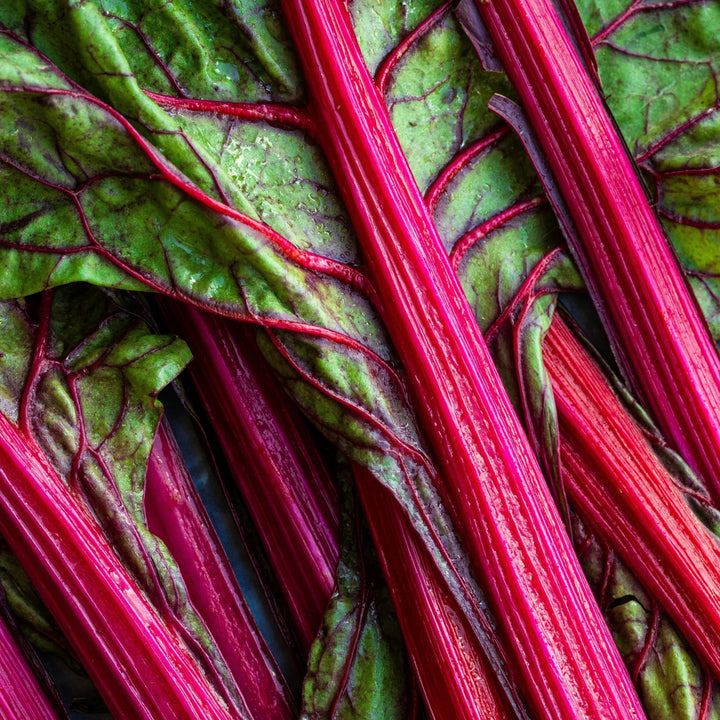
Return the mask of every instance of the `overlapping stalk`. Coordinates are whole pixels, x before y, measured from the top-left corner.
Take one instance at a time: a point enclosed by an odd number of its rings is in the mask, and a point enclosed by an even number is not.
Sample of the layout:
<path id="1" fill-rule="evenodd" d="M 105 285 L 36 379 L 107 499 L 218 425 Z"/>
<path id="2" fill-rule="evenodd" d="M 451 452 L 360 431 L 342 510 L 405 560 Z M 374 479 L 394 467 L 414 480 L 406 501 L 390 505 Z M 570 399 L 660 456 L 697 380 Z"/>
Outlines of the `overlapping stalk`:
<path id="1" fill-rule="evenodd" d="M 585 520 L 608 541 L 648 592 L 658 600 L 694 649 L 716 676 L 720 677 L 720 549 L 715 539 L 692 513 L 671 476 L 658 460 L 641 430 L 615 395 L 601 372 L 561 319 L 554 318 L 544 342 L 543 358 L 551 382 L 558 415 L 559 449 L 563 482 L 571 504 Z"/>
<path id="2" fill-rule="evenodd" d="M 230 471 L 241 492 L 280 585 L 293 627 L 304 650 L 309 648 L 318 630 L 334 585 L 334 575 L 339 553 L 339 522 L 336 492 L 304 421 L 287 403 L 284 394 L 261 357 L 250 329 L 189 306 L 182 308 L 167 302 L 162 310 L 172 329 L 181 332 L 197 359 L 189 366 L 189 373 L 227 460 Z"/>
<path id="3" fill-rule="evenodd" d="M 293 596 L 300 591 L 292 584 L 301 573 L 300 589 L 314 583 L 314 593 L 319 596 L 332 559 L 336 562 L 340 550 L 335 540 L 337 511 L 328 495 L 328 481 L 323 464 L 303 426 L 254 347 L 252 335 L 240 325 L 188 308 L 178 308 L 164 314 L 183 325 L 185 337 L 196 350 L 196 358 L 189 368 L 192 380 L 223 447 L 237 468 L 245 468 L 241 484 L 251 506 L 261 497 L 266 508 L 256 518 L 259 535 L 275 545 L 267 548 L 272 562 L 276 555 L 296 565 L 291 575 L 283 576 L 283 586 Z M 428 712 L 434 719 L 491 717 L 499 719 L 524 717 L 520 701 L 514 697 L 514 707 L 508 708 L 506 691 L 501 690 L 468 622 L 393 497 L 364 468 L 356 467 L 355 472 L 369 524 L 374 536 Z M 296 597 L 295 613 L 306 612 L 309 616 L 300 619 L 300 628 L 319 625 L 315 604 L 303 603 Z M 319 560 L 316 552 L 304 552 L 312 547 L 326 547 Z M 304 535 L 302 544 L 292 545 L 296 533 Z M 251 441 L 261 436 L 271 441 L 264 444 Z M 313 455 L 312 465 L 303 459 Z M 324 597 L 326 605 L 332 588 Z M 153 483 L 151 467 L 149 490 Z"/>
<path id="4" fill-rule="evenodd" d="M 720 360 L 657 217 L 649 203 L 635 167 L 608 112 L 600 90 L 577 49 L 584 42 L 571 37 L 551 0 L 475 0 L 475 5 L 538 138 L 577 231 L 568 233 L 571 249 L 600 312 L 622 370 L 643 403 L 652 412 L 663 433 L 695 471 L 706 479 L 716 503 L 720 498 Z"/>
<path id="5" fill-rule="evenodd" d="M 181 720 L 235 720 L 242 715 L 220 698 L 175 632 L 165 624 L 136 585 L 106 540 L 95 520 L 25 434 L 0 413 L 0 531 L 22 564 L 117 720 L 159 720 L 171 717 Z"/>
<path id="6" fill-rule="evenodd" d="M 282 580 L 291 595 L 297 570 L 303 573 L 302 585 L 315 581 L 317 594 L 329 569 L 329 561 L 339 556 L 339 546 L 328 543 L 335 533 L 327 534 L 337 521 L 336 509 L 331 506 L 323 463 L 287 398 L 277 391 L 276 383 L 253 344 L 253 338 L 243 326 L 198 311 L 179 309 L 165 316 L 180 318 L 187 340 L 197 349 L 196 358 L 188 370 L 224 448 L 237 466 L 248 466 L 242 484 L 251 505 L 261 496 L 274 512 L 257 515 L 259 535 L 276 544 L 268 549 L 272 561 L 275 555 L 295 559 L 296 571 Z M 417 537 L 393 497 L 364 468 L 356 467 L 355 472 L 369 524 L 374 536 L 428 712 L 434 718 L 475 718 L 479 715 L 501 719 L 523 717 L 520 701 L 515 696 L 513 709 L 507 708 L 507 695 L 497 685 L 496 678 L 477 643 L 476 636 Z M 316 617 L 316 607 L 301 604 L 302 597 L 296 601 L 296 611 L 311 613 L 300 621 L 303 628 Z M 302 552 L 314 546 L 326 546 L 327 559 L 314 566 L 318 555 Z M 273 442 L 262 447 L 242 438 L 261 434 Z M 296 533 L 304 534 L 301 546 L 288 545 Z M 316 456 L 312 465 L 301 460 L 310 455 Z M 307 508 L 315 508 L 308 522 Z M 302 498 L 302 507 L 295 505 L 298 498 Z M 280 517 L 283 527 L 275 528 Z"/>
<path id="7" fill-rule="evenodd" d="M 310 0 L 282 2 L 304 66 L 311 107 L 382 301 L 380 310 L 403 360 L 419 414 L 445 479 L 442 489 L 497 617 L 501 635 L 512 649 L 529 701 L 539 718 L 643 717 L 635 693 L 591 597 L 542 478 L 505 393 L 401 151 L 382 102 L 366 70 L 343 5 Z"/>
<path id="8" fill-rule="evenodd" d="M 256 720 L 292 720 L 295 716 L 293 702 L 280 670 L 262 637 L 248 608 L 229 563 L 180 455 L 180 451 L 168 427 L 160 423 L 149 460 L 145 488 L 145 508 L 149 529 L 165 543 L 181 572 L 190 600 L 214 639 L 249 715 Z"/>

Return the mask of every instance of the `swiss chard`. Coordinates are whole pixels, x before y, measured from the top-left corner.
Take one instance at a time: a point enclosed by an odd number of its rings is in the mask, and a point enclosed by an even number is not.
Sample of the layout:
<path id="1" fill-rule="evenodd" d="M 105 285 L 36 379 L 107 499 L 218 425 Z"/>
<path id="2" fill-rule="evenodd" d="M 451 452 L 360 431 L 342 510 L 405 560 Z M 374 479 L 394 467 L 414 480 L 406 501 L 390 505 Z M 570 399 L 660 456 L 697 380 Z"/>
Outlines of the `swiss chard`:
<path id="1" fill-rule="evenodd" d="M 152 335 L 135 316 L 121 311 L 108 297 L 97 291 L 65 289 L 54 297 L 47 291 L 39 301 L 2 303 L 4 372 L 2 378 L 2 532 L 70 642 L 117 717 L 164 717 L 169 712 L 190 718 L 202 712 L 218 718 L 232 718 L 230 693 L 224 689 L 207 656 L 200 648 L 201 636 L 193 638 L 191 614 L 185 613 L 183 626 L 168 610 L 157 585 L 147 584 L 166 557 L 156 554 L 157 567 L 146 563 L 148 547 L 158 554 L 158 543 L 142 544 L 143 526 L 134 527 L 116 490 L 125 484 L 124 502 L 133 505 L 132 483 L 144 475 L 144 466 L 160 408 L 153 396 L 187 362 L 187 348 L 171 338 Z M 68 311 L 79 303 L 87 303 L 88 311 L 82 315 Z M 177 599 L 181 594 L 181 582 L 169 575 Z M 185 682 L 196 688 L 188 694 L 182 689 Z"/>
<path id="2" fill-rule="evenodd" d="M 480 17 L 519 96 L 565 202 L 572 227 L 564 227 L 568 242 L 611 338 L 614 351 L 626 377 L 655 416 L 664 433 L 695 470 L 706 478 L 717 503 L 720 499 L 720 360 L 657 216 L 647 201 L 646 192 L 618 129 L 607 109 L 591 60 L 592 54 L 584 28 L 569 32 L 570 18 L 557 11 L 549 0 L 529 0 L 523 3 L 475 2 Z"/>
<path id="3" fill-rule="evenodd" d="M 452 539 L 437 542 L 447 526 L 430 480 L 436 478 L 407 399 L 406 378 L 421 401 L 425 432 L 448 478 L 458 475 L 455 457 L 472 433 L 464 423 L 444 437 L 435 430 L 447 389 L 459 378 L 456 400 L 465 402 L 468 378 L 486 375 L 474 362 L 489 363 L 436 238 L 438 228 L 447 247 L 468 230 L 452 257 L 464 278 L 490 244 L 472 245 L 485 233 L 518 229 L 525 243 L 514 256 L 524 272 L 544 249 L 544 238 L 553 227 L 521 152 L 501 124 L 483 108 L 494 89 L 508 89 L 502 75 L 489 80 L 476 65 L 447 12 L 450 4 L 385 2 L 378 6 L 358 0 L 349 6 L 367 58 L 388 101 L 389 112 L 435 220 L 431 222 L 359 59 L 341 7 L 286 3 L 286 12 L 297 12 L 293 32 L 316 31 L 299 44 L 306 64 L 315 53 L 335 87 L 324 87 L 316 67 L 306 70 L 308 89 L 303 88 L 276 7 L 263 3 L 197 8 L 190 3 L 108 4 L 12 3 L 0 11 L 11 32 L 4 34 L 2 149 L 9 200 L 2 227 L 5 294 L 19 295 L 77 279 L 132 288 L 146 285 L 222 313 L 263 324 L 270 329 L 263 348 L 299 402 L 328 436 L 378 476 L 399 499 L 437 563 L 455 560 L 461 575 L 454 594 L 462 596 L 462 556 Z M 354 231 L 362 237 L 374 284 L 394 286 L 396 277 L 385 274 L 387 259 L 405 273 L 406 225 L 432 254 L 448 298 L 421 284 L 412 321 L 403 304 L 412 294 L 385 286 L 378 299 L 368 278 L 358 270 Z M 431 323 L 457 309 L 462 322 L 452 331 L 433 323 L 442 343 L 422 337 L 434 296 L 437 301 Z M 498 418 L 469 404 L 462 412 L 471 425 L 494 426 Z M 388 323 L 406 367 L 400 368 L 377 319 L 373 302 Z M 390 236 L 382 262 L 367 248 L 389 227 L 403 231 Z M 436 354 L 447 340 L 452 355 L 469 362 L 445 376 L 447 359 Z M 457 498 L 448 504 L 462 529 L 476 522 Z M 329 21 L 347 42 L 341 52 L 321 31 Z M 639 9 L 637 5 L 601 31 L 607 38 Z M 488 290 L 475 284 L 468 291 L 474 305 L 483 302 Z M 322 10 L 330 15 L 303 28 L 304 14 Z M 507 623 L 498 588 L 493 601 L 499 620 Z M 326 149 L 335 173 L 329 172 L 312 138 Z M 517 274 L 508 262 L 500 273 L 514 287 Z M 354 82 L 362 91 L 329 99 L 323 93 L 350 91 Z M 466 453 L 474 473 L 481 453 Z M 484 554 L 480 541 L 472 546 L 475 562 Z M 532 495 L 542 494 L 534 467 Z M 539 706 L 545 703 L 537 686 L 530 692 Z M 182 13 L 182 22 L 166 22 L 170 12 Z M 495 296 L 503 304 L 507 289 L 501 286 Z M 351 219 L 337 200 L 338 185 Z M 498 459 L 503 439 L 487 459 Z M 348 119 L 366 101 L 366 112 Z M 352 66 L 352 78 L 338 76 Z M 388 150 L 384 166 L 374 164 Z"/>
<path id="4" fill-rule="evenodd" d="M 322 594 L 330 561 L 337 557 L 336 541 L 327 532 L 335 525 L 333 496 L 328 491 L 325 464 L 300 419 L 278 391 L 274 379 L 259 358 L 248 330 L 216 317 L 164 304 L 166 319 L 179 329 L 199 356 L 190 367 L 192 380 L 249 506 L 273 566 L 282 578 L 283 592 L 289 591 L 301 632 L 319 616 L 313 598 L 326 605 L 330 593 Z M 488 621 L 457 606 L 450 588 L 415 535 L 411 525 L 372 474 L 357 465 L 355 474 L 363 499 L 365 513 L 376 540 L 408 647 L 429 711 L 437 718 L 448 713 L 473 717 L 479 708 L 492 717 L 526 717 L 518 694 L 483 653 L 471 625 Z M 398 681 L 397 652 L 393 652 L 390 613 L 381 589 L 366 566 L 375 564 L 365 549 L 363 559 L 354 558 L 353 548 L 364 542 L 354 510 L 349 509 L 343 554 L 336 590 L 311 655 L 312 662 L 304 693 L 307 716 L 342 715 L 349 706 L 383 708 L 383 713 L 404 717 L 418 712 Z M 369 694 L 363 678 L 372 674 L 374 691 Z M 304 599 L 309 584 L 310 600 Z M 450 663 L 447 653 L 456 653 Z"/>

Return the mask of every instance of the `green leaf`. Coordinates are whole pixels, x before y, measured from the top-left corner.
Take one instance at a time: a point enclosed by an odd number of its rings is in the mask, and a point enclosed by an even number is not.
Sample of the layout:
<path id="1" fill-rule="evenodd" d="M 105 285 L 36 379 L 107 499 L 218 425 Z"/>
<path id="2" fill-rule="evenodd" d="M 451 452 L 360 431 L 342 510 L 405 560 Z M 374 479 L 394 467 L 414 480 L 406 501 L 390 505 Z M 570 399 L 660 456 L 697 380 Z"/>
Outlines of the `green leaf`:
<path id="1" fill-rule="evenodd" d="M 649 717 L 658 720 L 690 720 L 700 717 L 699 710 L 704 704 L 708 704 L 702 717 L 715 718 L 720 712 L 720 698 L 713 688 L 713 681 L 661 608 L 648 596 L 614 553 L 595 538 L 578 522 L 575 527 L 576 547 L 581 548 L 580 559 L 586 574 L 598 598 L 616 642 L 633 677 Z"/>
<path id="2" fill-rule="evenodd" d="M 500 121 L 487 110 L 487 102 L 495 92 L 511 93 L 506 79 L 499 74 L 489 75 L 479 68 L 472 47 L 450 14 L 446 16 L 442 21 L 416 40 L 410 52 L 406 53 L 395 65 L 385 96 L 390 116 L 419 186 L 424 191 L 443 165 L 451 160 L 458 150 L 498 126 Z M 515 160 L 522 159 L 522 153 L 515 152 Z"/>
<path id="3" fill-rule="evenodd" d="M 400 720 L 410 716 L 414 690 L 400 630 L 388 590 L 383 581 L 367 530 L 359 514 L 358 504 L 347 472 L 341 482 L 343 497 L 343 531 L 341 555 L 336 575 L 336 587 L 321 628 L 310 652 L 307 673 L 303 688 L 302 720 L 351 720 L 357 718 L 377 720 Z"/>
<path id="4" fill-rule="evenodd" d="M 3 411 L 30 435 L 72 489 L 82 497 L 134 577 L 169 622 L 179 623 L 185 636 L 223 670 L 222 660 L 203 624 L 189 602 L 181 575 L 164 545 L 147 530 L 143 504 L 146 465 L 162 410 L 156 396 L 189 363 L 190 353 L 182 340 L 153 333 L 127 301 L 121 307 L 110 294 L 90 286 L 72 285 L 25 300 L 0 302 L 0 320 L 4 327 L 0 393 L 4 400 Z M 10 592 L 11 599 L 24 597 L 23 607 L 41 619 L 45 616 L 37 601 L 25 592 Z"/>
<path id="5" fill-rule="evenodd" d="M 691 283 L 716 338 L 720 337 L 717 319 L 718 272 L 716 248 L 720 239 L 716 209 L 720 200 L 718 149 L 720 136 L 720 100 L 716 82 L 720 65 L 720 7 L 713 1 L 645 3 L 584 1 L 579 4 L 595 46 L 601 76 L 610 107 L 630 148 L 638 160 L 667 231 L 681 261 L 690 274 Z"/>
<path id="6" fill-rule="evenodd" d="M 313 141 L 298 131 L 236 121 L 233 116 L 170 110 L 165 119 L 183 125 L 179 137 L 197 152 L 193 161 L 198 171 L 212 169 L 213 187 L 189 183 L 188 154 L 168 145 L 165 136 L 137 123 L 137 82 L 127 75 L 128 59 L 110 57 L 125 68 L 116 86 L 103 75 L 96 78 L 113 105 L 133 108 L 132 123 L 104 102 L 76 86 L 34 49 L 11 35 L 4 35 L 6 55 L 27 69 L 32 81 L 21 85 L 15 75 L 2 82 L 0 116 L 15 127 L 21 116 L 27 124 L 18 135 L 28 139 L 40 126 L 52 161 L 35 171 L 19 150 L 14 131 L 0 137 L 0 151 L 6 160 L 4 187 L 9 188 L 11 213 L 0 237 L 4 271 L 0 275 L 0 294 L 20 295 L 78 280 L 133 289 L 140 283 L 224 314 L 256 322 L 271 330 L 266 350 L 298 402 L 327 436 L 336 441 L 352 458 L 369 466 L 398 497 L 439 564 L 447 570 L 448 557 L 461 569 L 447 572 L 459 594 L 474 584 L 468 577 L 464 557 L 433 486 L 434 469 L 421 442 L 404 384 L 378 317 L 366 293 L 367 280 L 345 262 L 358 258 L 355 238 L 331 176 Z M 97 131 L 91 147 L 76 134 L 68 138 L 71 146 L 81 146 L 79 170 L 61 186 L 49 173 L 66 164 L 56 151 L 78 114 L 93 116 Z M 122 172 L 105 159 L 105 149 L 120 142 L 125 148 Z M 48 233 L 33 228 L 36 220 L 63 228 L 47 246 Z M 48 98 L 53 113 L 46 111 L 48 95 L 43 76 L 62 88 Z M 87 60 L 76 77 L 96 76 L 96 66 Z M 27 113 L 17 110 L 18 97 L 33 105 Z M 299 248 L 276 234 L 281 229 L 298 242 Z M 40 193 L 49 196 L 39 209 L 35 199 Z M 260 216 L 274 227 L 254 222 Z M 107 32 L 98 19 L 98 34 Z M 306 206 L 298 214 L 298 200 Z"/>

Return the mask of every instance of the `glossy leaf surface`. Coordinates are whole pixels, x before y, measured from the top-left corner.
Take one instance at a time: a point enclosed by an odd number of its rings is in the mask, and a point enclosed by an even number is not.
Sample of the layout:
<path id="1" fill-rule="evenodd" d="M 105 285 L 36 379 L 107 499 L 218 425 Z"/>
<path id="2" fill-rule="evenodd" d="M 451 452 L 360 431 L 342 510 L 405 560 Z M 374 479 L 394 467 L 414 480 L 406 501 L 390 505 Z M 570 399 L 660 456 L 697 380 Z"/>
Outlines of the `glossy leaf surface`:
<path id="1" fill-rule="evenodd" d="M 243 110 L 148 99 L 139 88 L 180 98 L 278 103 L 304 96 L 276 8 L 271 4 L 237 2 L 203 10 L 175 3 L 172 23 L 167 21 L 169 7 L 159 3 L 142 13 L 125 3 L 109 3 L 98 10 L 88 3 L 65 9 L 17 2 L 0 11 L 0 18 L 18 35 L 29 31 L 31 42 L 102 103 L 74 86 L 34 51 L 8 35 L 3 71 L 8 132 L 2 148 L 11 200 L 2 233 L 7 271 L 2 283 L 8 297 L 77 279 L 137 289 L 141 282 L 223 312 L 275 328 L 266 348 L 294 394 L 323 430 L 353 456 L 384 476 L 422 529 L 436 507 L 427 463 L 392 355 L 364 293 L 348 291 L 349 278 L 357 289 L 366 287 L 354 266 L 327 264 L 321 256 L 345 263 L 358 262 L 353 233 L 327 168 L 311 138 L 313 128 L 294 106 L 265 107 L 260 122 L 249 123 Z M 502 76 L 485 74 L 452 17 L 444 13 L 400 56 L 391 51 L 441 3 L 356 2 L 350 7 L 372 71 L 386 67 L 386 97 L 398 134 L 421 188 L 434 200 L 434 218 L 484 328 L 507 306 L 526 274 L 558 241 L 554 221 L 539 199 L 539 187 L 521 148 L 484 105 L 494 91 L 510 92 Z M 27 116 L 36 142 L 45 141 L 46 157 L 13 141 Z M 603 28 L 625 9 L 602 2 Z M 40 253 L 32 248 L 48 242 L 50 226 L 68 230 Z M 288 247 L 255 219 L 261 219 L 303 251 Z M 458 172 L 442 180 L 446 162 Z M 459 152 L 475 147 L 465 159 L 453 161 Z M 419 510 L 414 493 L 422 494 L 425 508 Z M 209 280 L 209 264 L 222 269 Z"/>

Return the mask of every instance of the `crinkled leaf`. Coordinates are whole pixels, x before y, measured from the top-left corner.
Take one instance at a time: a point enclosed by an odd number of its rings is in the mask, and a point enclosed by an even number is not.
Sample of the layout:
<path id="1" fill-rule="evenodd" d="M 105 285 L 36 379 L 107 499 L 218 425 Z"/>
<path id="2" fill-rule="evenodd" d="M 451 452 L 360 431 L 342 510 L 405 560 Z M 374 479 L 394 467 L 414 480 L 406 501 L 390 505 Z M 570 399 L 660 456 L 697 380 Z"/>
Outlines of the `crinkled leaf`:
<path id="1" fill-rule="evenodd" d="M 50 286 L 78 280 L 138 288 L 137 277 L 151 287 L 197 301 L 230 314 L 273 324 L 306 323 L 354 338 L 387 357 L 382 332 L 367 301 L 357 293 L 352 294 L 342 280 L 342 269 L 334 268 L 341 279 L 306 268 L 304 256 L 294 261 L 288 257 L 273 234 L 223 205 L 217 211 L 207 198 L 191 199 L 184 190 L 185 180 L 150 148 L 134 136 L 130 126 L 109 108 L 81 91 L 65 90 L 47 97 L 44 76 L 62 85 L 62 75 L 52 71 L 31 49 L 4 35 L 6 54 L 18 69 L 4 87 L 14 88 L 21 77 L 29 92 L 3 92 L 5 125 L 1 151 L 9 161 L 3 167 L 10 196 L 2 235 L 5 247 L 4 296 L 25 295 Z M 40 141 L 47 135 L 47 151 L 38 156 L 38 144 L 29 145 L 23 140 L 40 127 Z M 123 147 L 123 163 L 119 168 L 112 151 L 106 158 L 105 147 Z M 76 149 L 69 169 L 62 150 L 66 145 Z M 87 124 L 95 126 L 95 143 L 86 142 Z M 167 179 L 158 178 L 157 170 L 168 172 Z M 50 228 L 63 227 L 63 233 L 50 233 Z M 40 244 L 44 252 L 32 252 Z"/>
<path id="2" fill-rule="evenodd" d="M 97 53 L 69 60 L 52 48 L 43 48 L 80 82 L 88 81 L 114 108 L 77 86 L 27 44 L 8 34 L 3 37 L 11 71 L 1 82 L 5 104 L 0 114 L 11 128 L 1 143 L 11 198 L 9 222 L 3 229 L 4 291 L 12 296 L 75 280 L 137 288 L 139 282 L 223 313 L 257 322 L 272 330 L 267 350 L 299 403 L 323 430 L 356 460 L 369 466 L 397 496 L 466 605 L 480 607 L 465 560 L 431 482 L 435 471 L 420 441 L 412 410 L 382 327 L 363 289 L 365 281 L 352 266 L 320 257 L 324 254 L 345 262 L 358 258 L 355 240 L 330 175 L 310 137 L 283 123 L 253 124 L 214 105 L 199 111 L 170 104 L 161 123 L 131 73 L 133 54 L 122 55 L 123 36 L 107 36 L 107 17 L 86 2 L 69 12 L 84 12 L 96 25 L 91 37 L 115 44 L 112 53 L 103 54 L 104 69 L 97 66 Z M 45 143 L 41 168 L 30 167 L 35 154 L 16 140 L 30 137 L 38 128 Z M 122 171 L 106 159 L 106 148 L 120 143 L 124 147 Z M 91 117 L 79 125 L 95 127 L 94 143 L 82 143 L 75 117 Z M 49 236 L 35 222 L 64 228 L 52 236 L 52 248 L 44 244 Z M 72 29 L 79 44 L 89 41 L 83 25 L 74 21 Z M 66 159 L 65 145 L 73 146 L 73 162 Z M 166 64 L 159 46 L 153 46 L 159 62 Z M 32 108 L 25 112 L 18 109 L 18 99 Z M 256 217 L 268 221 L 273 229 L 254 221 Z M 285 232 L 298 246 L 276 235 Z M 28 123 L 15 136 L 16 124 Z M 59 87 L 48 95 L 48 83 Z"/>
<path id="3" fill-rule="evenodd" d="M 400 720 L 410 716 L 414 703 L 414 689 L 400 631 L 388 590 L 383 581 L 367 530 L 358 513 L 358 505 L 346 476 L 343 482 L 343 531 L 341 555 L 336 575 L 336 587 L 321 628 L 310 652 L 308 669 L 303 688 L 303 706 L 301 717 L 305 720 L 327 720 L 359 718 L 377 720 Z"/>
<path id="4" fill-rule="evenodd" d="M 622 655 L 634 679 L 649 717 L 658 720 L 690 720 L 714 718 L 720 716 L 720 694 L 715 683 L 671 622 L 654 600 L 648 596 L 615 554 L 588 532 L 578 521 L 575 526 L 575 538 L 584 570 L 593 588 Z"/>
<path id="5" fill-rule="evenodd" d="M 24 301 L 0 302 L 0 316 L 8 332 L 4 333 L 2 392 L 5 413 L 28 431 L 63 478 L 83 498 L 126 565 L 168 621 L 176 623 L 192 647 L 199 647 L 224 676 L 224 666 L 211 638 L 189 602 L 180 573 L 163 544 L 147 530 L 143 506 L 145 469 L 162 408 L 155 396 L 182 370 L 191 357 L 185 344 L 176 338 L 154 334 L 137 314 L 118 305 L 110 294 L 89 286 L 73 285 Z M 36 614 L 43 612 L 31 598 L 30 605 Z"/>
<path id="6" fill-rule="evenodd" d="M 0 21 L 62 64 L 86 86 L 92 83 L 93 70 L 78 53 L 89 47 L 105 49 L 107 57 L 96 57 L 95 63 L 115 62 L 119 59 L 110 57 L 112 45 L 104 31 L 102 40 L 96 38 L 93 46 L 80 42 L 89 35 L 78 35 L 98 26 L 91 23 L 84 28 L 78 26 L 91 15 L 104 17 L 107 27 L 131 60 L 134 73 L 143 86 L 150 90 L 229 100 L 245 99 L 262 100 L 295 97 L 300 89 L 291 49 L 282 24 L 278 22 L 277 3 L 241 0 L 203 3 L 150 1 L 139 3 L 109 1 L 85 10 L 80 6 L 87 4 L 39 0 L 11 0 L 0 9 Z"/>
<path id="7" fill-rule="evenodd" d="M 432 473 L 378 320 L 362 293 L 349 290 L 342 267 L 323 265 L 309 255 L 288 254 L 270 231 L 249 221 L 258 217 L 301 247 L 346 263 L 358 261 L 354 238 L 331 178 L 308 135 L 302 129 L 256 124 L 206 104 L 201 111 L 145 97 L 141 89 L 204 100 L 283 101 L 299 99 L 301 92 L 278 12 L 271 4 L 250 1 L 192 10 L 190 3 L 154 4 L 146 22 L 135 3 L 78 3 L 64 9 L 47 2 L 47 23 L 38 7 L 14 1 L 0 9 L 0 19 L 28 39 L 99 100 L 73 85 L 31 49 L 8 37 L 1 81 L 8 101 L 1 110 L 5 186 L 10 198 L 0 231 L 3 248 L 3 292 L 9 297 L 76 280 L 136 288 L 141 283 L 274 328 L 265 348 L 290 389 L 324 432 L 355 458 L 371 467 L 397 494 L 428 541 L 427 517 L 450 538 L 431 485 Z M 504 310 L 535 263 L 559 243 L 559 235 L 547 211 L 539 210 L 537 180 L 519 145 L 484 106 L 492 92 L 510 93 L 503 76 L 484 72 L 453 18 L 447 14 L 393 58 L 393 49 L 442 3 L 354 1 L 350 6 L 371 70 L 387 67 L 386 96 L 401 141 L 420 185 L 433 195 L 436 220 L 485 328 Z M 642 58 L 652 69 L 636 108 L 651 107 L 647 135 L 629 142 L 643 157 L 644 167 L 656 178 L 663 152 L 687 138 L 686 156 L 711 146 L 711 117 L 716 101 L 699 72 L 715 73 L 706 57 L 694 64 L 674 56 L 660 60 Z M 604 81 L 612 85 L 613 52 L 631 59 L 631 53 L 611 47 L 611 35 L 618 31 L 618 47 L 631 43 L 621 26 L 656 24 L 657 13 L 670 13 L 676 19 L 659 24 L 681 46 L 686 24 L 678 21 L 701 9 L 703 26 L 712 28 L 718 7 L 709 1 L 693 3 L 634 3 L 633 17 L 615 25 L 602 44 L 609 51 L 599 58 Z M 658 192 L 662 212 L 691 236 L 707 224 L 677 175 L 665 171 Z M 582 6 L 597 33 L 619 17 L 629 3 L 604 1 Z M 692 68 L 691 91 L 674 105 L 668 89 L 682 84 L 674 73 Z M 652 33 L 644 33 L 643 51 L 679 52 L 669 41 L 654 46 Z M 712 180 L 691 191 L 706 199 L 714 197 Z M 702 279 L 710 303 L 716 295 L 706 272 Z M 231 28 L 219 27 L 221 13 L 232 14 Z M 450 555 L 462 565 L 462 556 L 455 547 Z M 702 37 L 718 37 L 710 28 Z M 670 112 L 666 125 L 657 119 Z M 114 159 L 112 148 L 124 148 Z"/>

